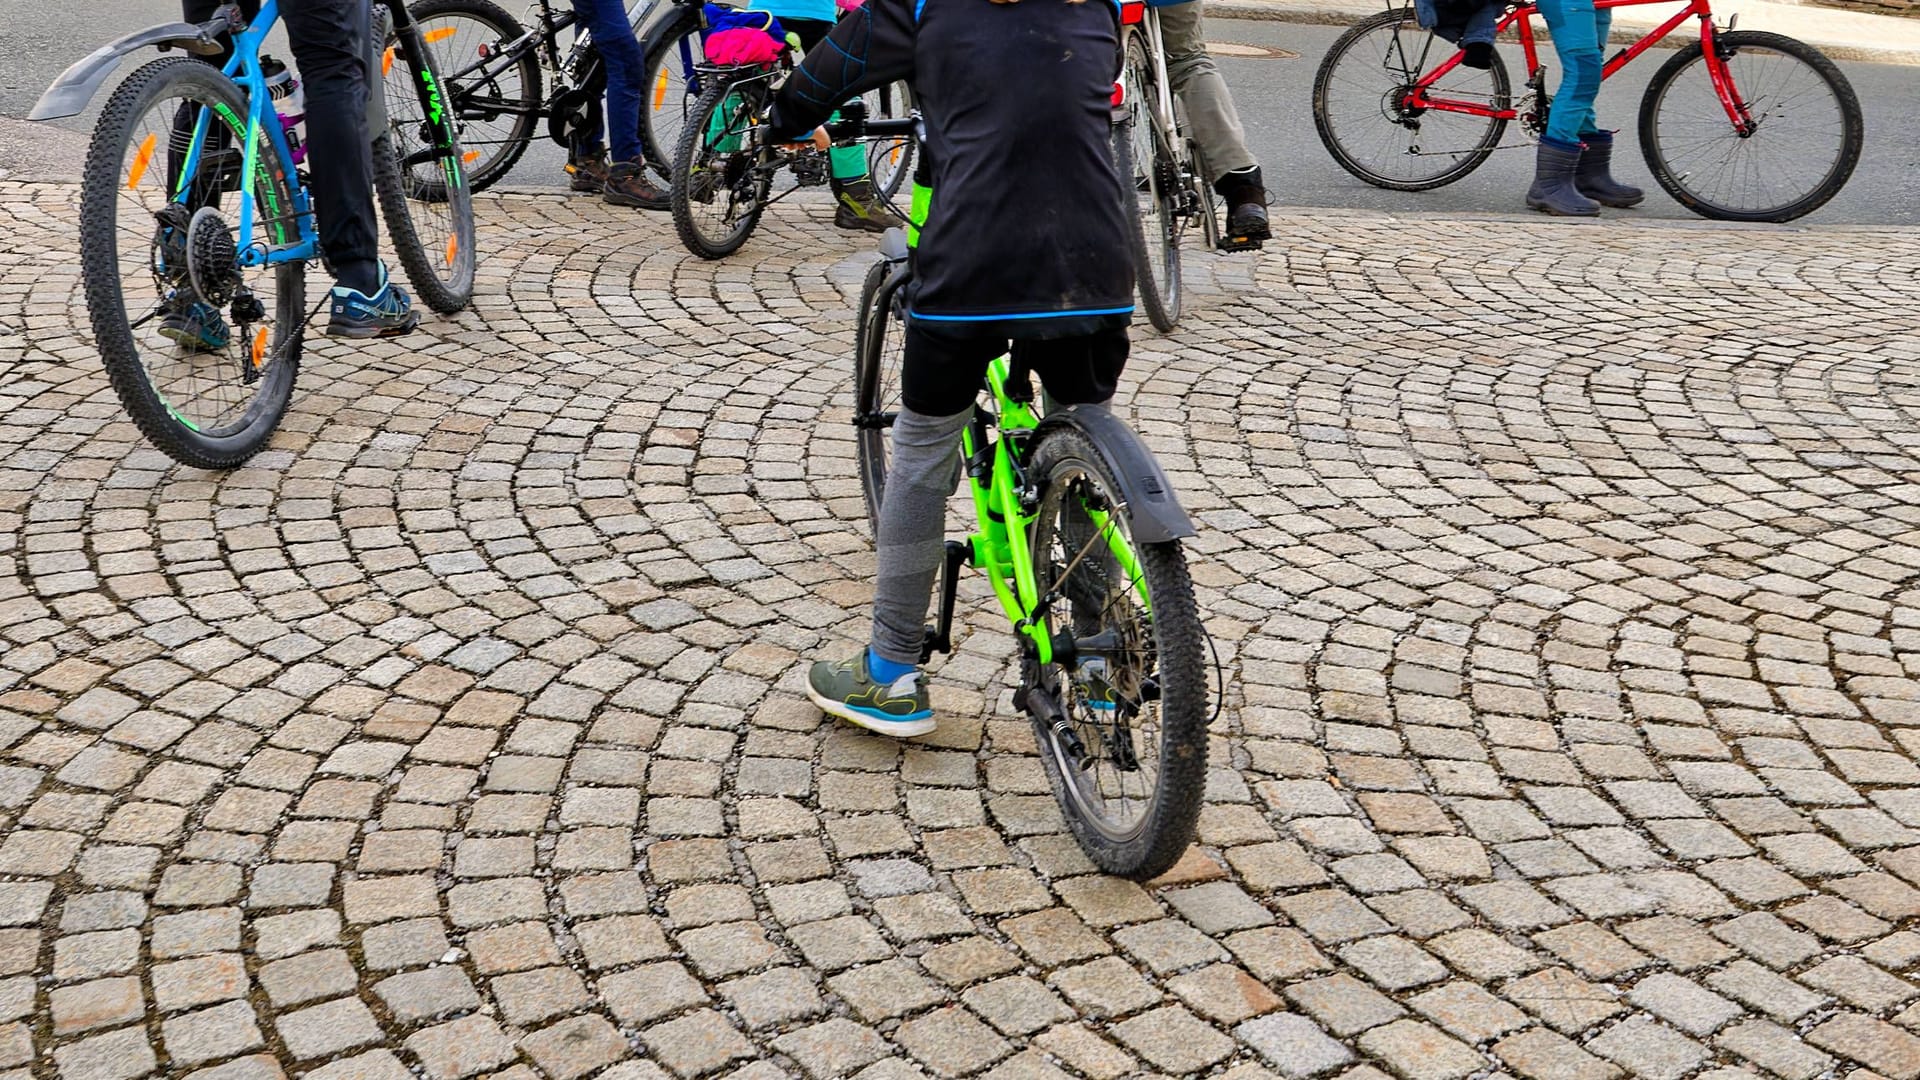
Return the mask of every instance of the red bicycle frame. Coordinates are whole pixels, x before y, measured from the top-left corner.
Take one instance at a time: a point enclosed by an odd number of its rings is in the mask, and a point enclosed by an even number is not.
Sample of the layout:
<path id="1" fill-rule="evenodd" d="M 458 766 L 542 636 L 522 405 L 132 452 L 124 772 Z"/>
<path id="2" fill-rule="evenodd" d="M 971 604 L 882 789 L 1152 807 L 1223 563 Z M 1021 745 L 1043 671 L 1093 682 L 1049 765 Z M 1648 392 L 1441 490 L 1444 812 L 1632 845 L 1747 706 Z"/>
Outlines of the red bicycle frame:
<path id="1" fill-rule="evenodd" d="M 1740 97 L 1715 46 L 1715 29 L 1708 0 L 1691 0 L 1688 6 L 1606 61 L 1601 72 L 1603 80 L 1681 26 L 1688 18 L 1699 18 L 1701 45 L 1710 80 L 1731 123 L 1743 137 L 1756 128 L 1745 102 Z M 1459 51 L 1419 79 L 1409 89 L 1402 103 L 1406 110 L 1426 109 L 1510 120 L 1518 117 L 1516 108 L 1499 109 L 1483 103 L 1429 95 L 1436 83 L 1459 65 L 1465 52 Z M 1497 25 L 1496 34 L 1515 28 L 1526 59 L 1529 80 L 1537 77 L 1540 67 L 1531 18 L 1538 10 L 1533 4 L 1522 4 L 1508 11 Z M 1595 8 L 1605 9 L 1664 2 L 1668 0 L 1595 0 Z"/>

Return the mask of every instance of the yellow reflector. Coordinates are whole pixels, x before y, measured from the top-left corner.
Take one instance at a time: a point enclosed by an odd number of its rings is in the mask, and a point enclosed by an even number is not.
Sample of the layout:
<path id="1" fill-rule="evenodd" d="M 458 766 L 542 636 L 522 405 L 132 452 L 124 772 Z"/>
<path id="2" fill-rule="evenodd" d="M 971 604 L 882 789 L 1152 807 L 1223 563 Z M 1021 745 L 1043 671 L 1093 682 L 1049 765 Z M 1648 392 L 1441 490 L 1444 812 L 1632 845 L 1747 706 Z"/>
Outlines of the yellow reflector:
<path id="1" fill-rule="evenodd" d="M 395 52 L 394 47 L 389 47 L 384 50 L 382 61 L 382 71 L 383 77 L 389 74 L 394 60 Z"/>
<path id="2" fill-rule="evenodd" d="M 257 369 L 262 366 L 267 343 L 268 331 L 266 327 L 261 327 L 256 333 L 252 348 L 252 365 Z"/>
<path id="3" fill-rule="evenodd" d="M 668 73 L 664 68 L 657 78 L 652 107 L 656 111 L 662 108 L 668 85 Z"/>
<path id="4" fill-rule="evenodd" d="M 156 148 L 156 134 L 149 133 L 142 142 L 129 171 L 128 189 L 136 188 L 150 164 Z"/>
<path id="5" fill-rule="evenodd" d="M 423 38 L 425 42 L 430 44 L 439 42 L 455 34 L 458 28 L 450 26 L 424 32 Z"/>

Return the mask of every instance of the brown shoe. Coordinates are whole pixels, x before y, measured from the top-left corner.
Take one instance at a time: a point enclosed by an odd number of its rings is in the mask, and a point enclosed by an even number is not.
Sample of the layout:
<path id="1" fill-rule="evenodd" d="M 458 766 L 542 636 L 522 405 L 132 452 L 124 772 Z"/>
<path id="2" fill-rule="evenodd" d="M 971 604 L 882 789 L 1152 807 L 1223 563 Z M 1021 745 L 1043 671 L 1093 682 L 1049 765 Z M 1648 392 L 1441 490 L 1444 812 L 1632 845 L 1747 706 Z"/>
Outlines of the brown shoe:
<path id="1" fill-rule="evenodd" d="M 571 155 L 565 168 L 570 175 L 570 189 L 576 192 L 591 193 L 603 191 L 608 173 L 608 165 L 603 151 L 594 151 L 590 153 Z"/>
<path id="2" fill-rule="evenodd" d="M 889 209 L 867 177 L 853 181 L 832 180 L 831 188 L 836 203 L 835 226 L 844 229 L 882 233 L 891 228 L 904 227 L 905 223 Z"/>
<path id="3" fill-rule="evenodd" d="M 667 210 L 671 207 L 670 196 L 647 181 L 645 164 L 637 162 L 617 162 L 610 164 L 603 188 L 603 198 L 607 203 L 649 210 Z"/>

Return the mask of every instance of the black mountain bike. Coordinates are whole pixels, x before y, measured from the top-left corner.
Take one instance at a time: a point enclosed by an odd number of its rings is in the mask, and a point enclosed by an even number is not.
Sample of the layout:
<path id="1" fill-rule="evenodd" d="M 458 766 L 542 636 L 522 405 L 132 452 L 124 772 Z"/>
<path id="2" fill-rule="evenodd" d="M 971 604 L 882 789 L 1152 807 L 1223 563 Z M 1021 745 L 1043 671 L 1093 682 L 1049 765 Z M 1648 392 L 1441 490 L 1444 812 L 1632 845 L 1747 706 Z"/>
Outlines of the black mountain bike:
<path id="1" fill-rule="evenodd" d="M 702 65 L 697 71 L 705 87 L 683 126 L 670 177 L 669 195 L 676 229 L 687 250 L 706 259 L 720 259 L 737 251 L 753 233 L 766 207 L 800 189 L 827 185 L 830 168 L 828 151 L 811 145 L 773 146 L 761 139 L 775 89 L 796 63 L 790 49 L 775 65 Z M 904 83 L 894 83 L 844 105 L 839 119 L 823 126 L 833 144 L 864 143 L 874 188 L 883 199 L 894 200 L 918 153 L 910 92 Z M 796 186 L 773 194 L 773 179 L 782 168 L 791 170 Z"/>
<path id="2" fill-rule="evenodd" d="M 578 21 L 568 4 L 557 10 L 550 0 L 533 0 L 531 29 L 491 0 L 422 0 L 409 6 L 444 78 L 465 147 L 474 157 L 469 166 L 474 190 L 481 190 L 507 176 L 540 130 L 566 148 L 585 130 L 603 130 L 604 63 L 583 27 L 569 42 L 562 38 Z M 640 143 L 649 168 L 665 180 L 684 117 L 700 90 L 695 66 L 702 63 L 700 4 L 686 0 L 650 0 L 630 15 L 643 50 L 647 75 L 640 117 Z M 549 94 L 542 72 L 552 80 Z"/>

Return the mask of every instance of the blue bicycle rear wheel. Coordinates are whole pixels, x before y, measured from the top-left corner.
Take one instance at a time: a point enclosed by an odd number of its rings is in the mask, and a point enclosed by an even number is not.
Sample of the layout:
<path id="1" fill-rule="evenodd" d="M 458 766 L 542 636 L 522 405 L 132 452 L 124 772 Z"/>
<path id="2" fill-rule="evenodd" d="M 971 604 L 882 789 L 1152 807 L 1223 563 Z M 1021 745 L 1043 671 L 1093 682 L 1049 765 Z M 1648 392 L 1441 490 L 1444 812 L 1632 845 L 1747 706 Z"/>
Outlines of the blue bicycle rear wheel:
<path id="1" fill-rule="evenodd" d="M 89 318 L 113 388 L 139 429 L 154 445 L 182 464 L 209 469 L 234 468 L 258 452 L 272 436 L 292 394 L 304 316 L 304 264 L 242 265 L 241 252 L 295 244 L 301 236 L 288 169 L 273 162 L 273 145 L 263 137 L 251 175 L 245 171 L 248 113 L 244 93 L 217 69 L 192 58 L 167 56 L 136 69 L 114 92 L 96 124 L 81 179 L 81 266 Z M 242 206 L 251 197 L 252 231 L 241 235 Z"/>

